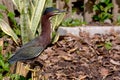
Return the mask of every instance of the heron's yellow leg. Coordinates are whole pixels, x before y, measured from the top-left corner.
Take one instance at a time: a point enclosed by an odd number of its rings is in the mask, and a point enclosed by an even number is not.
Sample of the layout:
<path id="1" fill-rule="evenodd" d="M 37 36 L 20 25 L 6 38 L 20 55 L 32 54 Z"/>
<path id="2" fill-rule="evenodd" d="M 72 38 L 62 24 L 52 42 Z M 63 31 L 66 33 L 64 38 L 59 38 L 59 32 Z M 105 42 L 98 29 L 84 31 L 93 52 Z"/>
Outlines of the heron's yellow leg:
<path id="1" fill-rule="evenodd" d="M 37 68 L 32 69 L 31 70 L 29 65 L 26 65 L 25 68 L 26 69 L 30 71 L 31 71 L 32 75 L 32 80 L 38 80 L 39 76 L 38 76 L 37 72 L 41 70 Z"/>

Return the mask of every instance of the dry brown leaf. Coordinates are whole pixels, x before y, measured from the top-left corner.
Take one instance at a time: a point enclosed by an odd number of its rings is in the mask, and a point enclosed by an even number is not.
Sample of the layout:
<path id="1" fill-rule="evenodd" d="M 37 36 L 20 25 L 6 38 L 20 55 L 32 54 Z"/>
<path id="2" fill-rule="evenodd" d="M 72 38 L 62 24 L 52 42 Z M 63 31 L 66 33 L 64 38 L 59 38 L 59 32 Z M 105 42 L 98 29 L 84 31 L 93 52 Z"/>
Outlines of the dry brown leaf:
<path id="1" fill-rule="evenodd" d="M 67 61 L 71 61 L 72 59 L 72 57 L 64 55 L 60 56 L 58 56 Z"/>
<path id="2" fill-rule="evenodd" d="M 120 37 L 118 37 L 118 34 L 114 33 L 115 34 L 110 34 L 102 35 L 98 34 L 91 36 L 89 36 L 89 34 L 82 32 L 81 31 L 80 38 L 78 38 L 68 35 L 70 36 L 62 36 L 58 42 L 53 45 L 50 45 L 40 56 L 41 59 L 44 60 L 44 67 L 42 71 L 41 73 L 40 71 L 40 75 L 47 75 L 45 79 L 45 76 L 44 79 L 49 80 L 47 79 L 54 80 L 93 80 L 114 80 L 115 77 L 119 77 L 120 76 L 119 72 L 120 68 L 119 69 L 120 61 L 120 47 L 119 40 L 120 42 Z M 110 41 L 113 45 L 110 51 L 106 50 L 102 45 L 102 47 L 98 45 L 104 44 L 105 41 Z M 109 76 L 107 76 L 111 74 L 113 75 Z M 117 80 L 117 78 L 115 79 Z"/>
<path id="3" fill-rule="evenodd" d="M 73 48 L 66 52 L 71 53 L 77 50 L 79 48 L 76 47 L 74 48 Z"/>
<path id="4" fill-rule="evenodd" d="M 110 59 L 110 62 L 115 65 L 120 65 L 120 61 L 116 61 L 112 59 Z"/>
<path id="5" fill-rule="evenodd" d="M 86 80 L 84 79 L 88 76 L 86 75 L 79 75 L 79 80 Z"/>
<path id="6" fill-rule="evenodd" d="M 102 76 L 105 77 L 109 75 L 109 70 L 105 68 L 101 68 L 99 71 Z"/>
<path id="7" fill-rule="evenodd" d="M 48 58 L 48 55 L 43 55 L 39 56 L 40 59 L 45 60 Z"/>
<path id="8" fill-rule="evenodd" d="M 50 47 L 45 50 L 43 51 L 47 53 L 52 53 L 53 51 Z"/>

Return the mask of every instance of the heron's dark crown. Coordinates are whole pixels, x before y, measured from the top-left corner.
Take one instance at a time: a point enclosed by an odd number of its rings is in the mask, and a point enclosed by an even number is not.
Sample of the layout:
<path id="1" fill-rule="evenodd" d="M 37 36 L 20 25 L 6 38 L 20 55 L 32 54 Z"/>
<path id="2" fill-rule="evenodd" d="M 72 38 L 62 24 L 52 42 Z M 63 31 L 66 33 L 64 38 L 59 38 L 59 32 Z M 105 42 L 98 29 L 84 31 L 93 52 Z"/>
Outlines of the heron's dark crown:
<path id="1" fill-rule="evenodd" d="M 50 12 L 59 11 L 59 10 L 53 7 L 47 7 L 43 13 L 43 15 L 45 15 Z"/>

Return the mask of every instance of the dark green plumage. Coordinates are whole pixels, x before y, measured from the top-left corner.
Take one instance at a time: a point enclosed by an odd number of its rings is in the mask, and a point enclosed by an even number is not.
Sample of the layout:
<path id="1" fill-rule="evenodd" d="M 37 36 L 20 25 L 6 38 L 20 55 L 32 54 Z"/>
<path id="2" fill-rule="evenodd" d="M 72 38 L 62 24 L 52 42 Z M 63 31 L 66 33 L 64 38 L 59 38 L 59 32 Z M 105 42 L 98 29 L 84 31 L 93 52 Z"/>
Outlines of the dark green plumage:
<path id="1" fill-rule="evenodd" d="M 23 61 L 24 60 L 31 59 L 38 56 L 46 47 L 48 45 L 44 46 L 35 44 L 38 42 L 37 38 L 33 40 L 26 44 L 17 51 L 16 52 L 9 60 L 9 63 L 12 64 L 18 61 Z M 34 54 L 33 55 L 33 53 L 34 53 Z"/>

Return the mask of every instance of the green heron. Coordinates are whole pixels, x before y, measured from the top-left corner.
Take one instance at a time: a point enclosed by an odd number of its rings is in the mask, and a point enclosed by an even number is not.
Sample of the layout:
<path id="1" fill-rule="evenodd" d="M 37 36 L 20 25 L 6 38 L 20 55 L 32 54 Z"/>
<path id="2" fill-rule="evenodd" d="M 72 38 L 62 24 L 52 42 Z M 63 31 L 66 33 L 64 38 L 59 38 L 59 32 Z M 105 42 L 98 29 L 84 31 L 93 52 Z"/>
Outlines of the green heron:
<path id="1" fill-rule="evenodd" d="M 41 35 L 32 40 L 24 45 L 17 51 L 16 52 L 8 61 L 10 64 L 16 63 L 18 61 L 23 61 L 31 59 L 36 57 L 41 54 L 42 51 L 50 44 L 51 40 L 51 26 L 49 18 L 53 16 L 62 12 L 65 12 L 63 11 L 59 11 L 61 10 L 52 7 L 48 7 L 48 9 L 47 7 L 43 13 L 42 17 L 41 18 L 41 22 L 42 30 Z"/>

